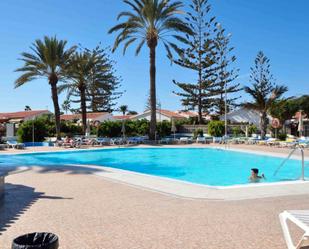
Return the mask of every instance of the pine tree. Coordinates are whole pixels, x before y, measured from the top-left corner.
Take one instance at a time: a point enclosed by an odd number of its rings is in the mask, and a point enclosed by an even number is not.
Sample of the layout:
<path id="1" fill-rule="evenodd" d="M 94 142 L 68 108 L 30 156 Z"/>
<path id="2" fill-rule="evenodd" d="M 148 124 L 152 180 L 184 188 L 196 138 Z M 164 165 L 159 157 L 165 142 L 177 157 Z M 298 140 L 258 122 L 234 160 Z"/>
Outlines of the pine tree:
<path id="1" fill-rule="evenodd" d="M 122 95 L 122 91 L 118 91 L 120 84 L 121 79 L 117 75 L 114 66 L 114 61 L 111 60 L 108 54 L 107 49 L 104 49 L 98 46 L 94 50 L 87 49 L 83 49 L 84 53 L 88 54 L 92 62 L 92 66 L 88 73 L 87 77 L 87 81 L 85 89 L 86 108 L 88 112 L 112 112 L 114 107 L 118 103 L 114 102 Z M 69 97 L 72 103 L 80 103 L 80 92 L 72 90 L 70 93 Z M 76 109 L 71 111 L 79 113 L 81 109 Z"/>
<path id="2" fill-rule="evenodd" d="M 182 105 L 189 109 L 193 110 L 197 108 L 198 114 L 198 122 L 201 123 L 203 122 L 202 114 L 212 108 L 214 102 L 213 97 L 217 94 L 218 84 L 216 81 L 216 72 L 218 69 L 216 63 L 216 47 L 213 39 L 215 28 L 215 17 L 209 17 L 209 14 L 211 7 L 208 3 L 208 0 L 192 0 L 192 4 L 190 6 L 191 11 L 188 13 L 187 20 L 188 24 L 194 33 L 186 38 L 188 39 L 187 47 L 181 50 L 181 55 L 179 59 L 173 61 L 178 65 L 185 68 L 193 70 L 198 74 L 198 81 L 193 83 L 172 81 L 182 90 L 179 92 L 173 92 L 181 98 Z"/>
<path id="3" fill-rule="evenodd" d="M 91 73 L 90 80 L 90 84 L 87 93 L 88 109 L 93 112 L 103 112 L 101 111 L 111 112 L 116 104 L 118 104 L 114 101 L 121 97 L 122 93 L 123 92 L 119 91 L 121 79 L 116 75 L 116 71 L 114 67 L 115 62 L 111 60 L 107 52 L 107 49 L 103 49 L 98 46 L 93 50 L 91 51 L 96 61 L 95 66 Z"/>
<path id="4" fill-rule="evenodd" d="M 276 103 L 288 89 L 286 86 L 276 84 L 273 76 L 270 69 L 270 60 L 264 54 L 261 50 L 257 55 L 257 56 L 254 62 L 254 67 L 251 68 L 251 72 L 250 79 L 252 86 L 251 87 L 247 86 L 244 87 L 245 92 L 249 94 L 252 98 L 252 101 L 243 103 L 244 107 L 258 111 L 260 114 L 260 121 L 261 137 L 264 138 L 267 130 L 267 115 L 274 103 Z"/>
<path id="5" fill-rule="evenodd" d="M 216 62 L 218 70 L 216 71 L 217 77 L 218 91 L 218 95 L 216 98 L 215 110 L 219 115 L 223 115 L 226 111 L 228 112 L 236 106 L 237 106 L 236 101 L 240 97 L 231 96 L 232 93 L 238 93 L 241 89 L 239 83 L 235 83 L 236 78 L 237 80 L 239 70 L 234 68 L 232 65 L 236 61 L 236 57 L 231 52 L 235 49 L 229 46 L 230 40 L 230 34 L 226 35 L 224 30 L 221 26 L 221 24 L 217 24 L 216 36 L 214 40 L 217 52 L 217 57 Z M 225 96 L 227 101 L 227 110 L 225 110 Z"/>

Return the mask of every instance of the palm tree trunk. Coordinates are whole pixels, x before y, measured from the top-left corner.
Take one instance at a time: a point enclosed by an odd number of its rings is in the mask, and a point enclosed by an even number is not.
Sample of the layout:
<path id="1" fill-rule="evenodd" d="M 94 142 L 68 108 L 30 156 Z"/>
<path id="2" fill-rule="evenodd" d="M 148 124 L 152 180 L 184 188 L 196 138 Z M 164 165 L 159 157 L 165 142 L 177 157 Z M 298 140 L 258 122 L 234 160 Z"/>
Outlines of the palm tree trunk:
<path id="1" fill-rule="evenodd" d="M 264 139 L 267 131 L 267 121 L 266 123 L 267 116 L 266 112 L 262 112 L 261 114 L 260 121 L 261 137 L 263 139 Z"/>
<path id="2" fill-rule="evenodd" d="M 150 131 L 149 136 L 150 140 L 155 140 L 156 126 L 156 47 L 154 46 L 150 46 L 150 102 L 151 114 L 150 127 Z"/>
<path id="3" fill-rule="evenodd" d="M 58 99 L 57 83 L 50 82 L 51 88 L 52 97 L 54 108 L 55 117 L 56 133 L 57 139 L 61 139 L 60 128 L 60 111 Z"/>
<path id="4" fill-rule="evenodd" d="M 80 90 L 80 98 L 81 108 L 82 118 L 83 132 L 85 135 L 87 128 L 87 115 L 86 102 L 86 98 L 85 89 L 86 88 L 82 87 L 78 90 Z"/>

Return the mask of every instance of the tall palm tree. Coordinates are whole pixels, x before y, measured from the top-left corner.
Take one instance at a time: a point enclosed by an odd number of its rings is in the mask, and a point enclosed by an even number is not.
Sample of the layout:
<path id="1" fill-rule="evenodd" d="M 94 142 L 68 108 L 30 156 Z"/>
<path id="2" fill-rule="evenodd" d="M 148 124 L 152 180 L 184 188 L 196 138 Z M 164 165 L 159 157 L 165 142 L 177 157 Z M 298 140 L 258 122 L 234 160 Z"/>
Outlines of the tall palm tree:
<path id="1" fill-rule="evenodd" d="M 259 52 L 255 60 L 255 66 L 251 70 L 251 74 L 250 78 L 253 83 L 252 87 L 246 86 L 244 87 L 244 91 L 253 97 L 253 101 L 244 103 L 243 106 L 249 109 L 257 110 L 260 114 L 260 121 L 261 137 L 264 138 L 267 131 L 267 114 L 274 103 L 289 89 L 285 86 L 276 85 L 274 81 L 273 76 L 270 71 L 270 60 L 265 56 L 263 52 Z"/>
<path id="2" fill-rule="evenodd" d="M 15 82 L 15 88 L 19 87 L 26 83 L 39 78 L 46 78 L 51 88 L 51 93 L 54 106 L 56 129 L 57 138 L 60 139 L 60 111 L 58 99 L 57 84 L 58 82 L 63 80 L 66 78 L 65 69 L 71 56 L 75 50 L 75 47 L 71 47 L 66 50 L 67 41 L 63 40 L 59 40 L 55 37 L 49 37 L 45 36 L 43 40 L 38 39 L 33 43 L 31 47 L 32 53 L 25 52 L 21 54 L 21 59 L 24 63 L 23 67 L 17 69 L 16 72 L 22 72 L 22 74 Z"/>
<path id="3" fill-rule="evenodd" d="M 58 92 L 62 92 L 67 89 L 68 93 L 68 99 L 73 96 L 77 96 L 79 98 L 81 114 L 82 114 L 82 119 L 83 131 L 85 134 L 87 127 L 87 111 L 86 100 L 87 102 L 86 91 L 87 91 L 90 79 L 91 71 L 94 65 L 94 59 L 92 55 L 88 52 L 76 52 L 72 57 L 67 68 L 67 74 L 69 79 L 63 84 L 58 87 Z"/>
<path id="4" fill-rule="evenodd" d="M 26 111 L 31 111 L 32 110 L 30 106 L 28 105 L 26 105 L 24 109 Z"/>
<path id="5" fill-rule="evenodd" d="M 142 47 L 146 42 L 149 49 L 150 55 L 150 86 L 151 108 L 150 139 L 155 139 L 156 123 L 156 49 L 159 41 L 162 41 L 164 46 L 167 51 L 168 57 L 172 59 L 172 54 L 171 49 L 180 52 L 176 45 L 176 44 L 168 40 L 169 36 L 181 42 L 186 42 L 186 39 L 179 34 L 192 34 L 191 29 L 177 16 L 182 13 L 180 9 L 184 5 L 179 1 L 173 2 L 169 0 L 123 0 L 133 10 L 122 12 L 118 15 L 118 20 L 124 16 L 126 20 L 110 29 L 108 33 L 119 32 L 115 40 L 113 50 L 114 52 L 120 43 L 124 43 L 123 53 L 125 54 L 127 48 L 136 41 L 139 41 L 135 54 L 138 55 Z"/>
<path id="6" fill-rule="evenodd" d="M 124 114 L 125 116 L 128 111 L 128 106 L 126 105 L 122 105 L 119 107 L 119 111 L 122 112 L 123 116 Z"/>

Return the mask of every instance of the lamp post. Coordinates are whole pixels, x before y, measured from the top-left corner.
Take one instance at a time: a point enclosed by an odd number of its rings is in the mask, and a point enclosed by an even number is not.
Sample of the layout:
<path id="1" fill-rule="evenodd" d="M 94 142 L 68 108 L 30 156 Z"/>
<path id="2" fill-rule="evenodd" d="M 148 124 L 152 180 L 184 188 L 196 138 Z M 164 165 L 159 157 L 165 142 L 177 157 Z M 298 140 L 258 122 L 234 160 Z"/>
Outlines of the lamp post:
<path id="1" fill-rule="evenodd" d="M 225 129 L 225 138 L 227 137 L 228 133 L 227 113 L 227 80 L 225 76 L 226 70 L 226 62 L 224 61 L 223 60 L 226 50 L 226 46 L 222 46 L 219 42 L 217 44 L 219 49 L 220 55 L 220 64 L 223 65 L 222 70 L 223 79 L 224 87 L 224 95 L 225 93 L 224 100 L 224 109 L 225 115 L 224 113 Z M 222 31 L 223 33 L 222 27 L 220 23 L 219 23 L 216 25 L 218 30 L 220 30 L 220 36 Z M 229 33 L 227 36 L 227 38 L 222 37 L 220 38 L 225 39 L 225 41 L 233 34 Z"/>
<path id="2" fill-rule="evenodd" d="M 33 117 L 32 122 L 32 144 L 33 148 L 34 146 L 35 140 L 34 142 L 35 138 L 35 128 L 34 124 L 35 120 L 35 117 Z"/>

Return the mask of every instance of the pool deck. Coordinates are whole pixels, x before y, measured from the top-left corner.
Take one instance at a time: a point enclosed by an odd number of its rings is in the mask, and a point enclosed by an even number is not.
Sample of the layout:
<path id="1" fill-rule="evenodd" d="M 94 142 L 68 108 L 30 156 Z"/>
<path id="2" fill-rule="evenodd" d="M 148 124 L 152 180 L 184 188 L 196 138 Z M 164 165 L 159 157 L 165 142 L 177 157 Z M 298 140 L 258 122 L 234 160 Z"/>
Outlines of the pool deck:
<path id="1" fill-rule="evenodd" d="M 118 249 L 267 249 L 284 249 L 285 245 L 278 218 L 278 214 L 284 210 L 297 209 L 309 209 L 309 186 L 305 183 L 297 183 L 280 185 L 256 186 L 222 189 L 218 189 L 148 176 L 108 168 L 71 165 L 60 167 L 40 167 L 22 168 L 10 174 L 6 179 L 6 188 L 5 201 L 0 207 L 0 248 L 9 249 L 13 238 L 21 234 L 36 231 L 48 231 L 56 233 L 60 238 L 60 249 L 101 249 L 105 248 Z M 284 157 L 288 153 L 280 149 L 256 146 L 250 146 L 254 151 L 275 153 Z M 55 151 L 59 148 L 30 148 L 25 152 Z M 248 148 L 238 146 L 232 149 L 248 150 Z M 205 196 L 192 196 L 202 192 Z M 299 231 L 294 230 L 294 235 L 299 235 Z M 171 189 L 180 193 L 169 193 Z M 162 189 L 155 189 L 158 185 Z M 12 152 L 19 153 L 24 151 Z"/>
<path id="2" fill-rule="evenodd" d="M 13 238 L 21 234 L 36 231 L 49 231 L 57 234 L 60 238 L 60 249 L 101 249 L 105 248 L 116 249 L 251 249 L 281 249 L 285 248 L 282 232 L 279 223 L 278 214 L 284 210 L 297 209 L 309 209 L 309 195 L 296 195 L 257 199 L 233 201 L 219 201 L 203 199 L 190 199 L 180 198 L 122 184 L 108 180 L 96 175 L 97 169 L 74 167 L 52 168 L 44 168 L 34 167 L 29 170 L 18 174 L 8 175 L 7 180 L 5 202 L 0 208 L 0 241 L 1 249 L 9 249 Z"/>

